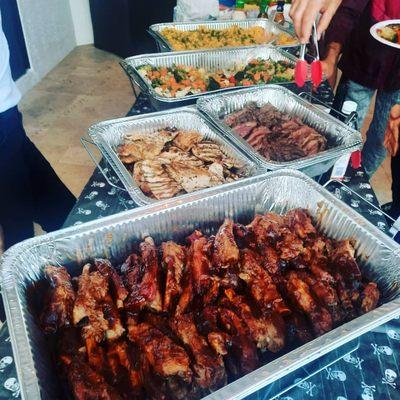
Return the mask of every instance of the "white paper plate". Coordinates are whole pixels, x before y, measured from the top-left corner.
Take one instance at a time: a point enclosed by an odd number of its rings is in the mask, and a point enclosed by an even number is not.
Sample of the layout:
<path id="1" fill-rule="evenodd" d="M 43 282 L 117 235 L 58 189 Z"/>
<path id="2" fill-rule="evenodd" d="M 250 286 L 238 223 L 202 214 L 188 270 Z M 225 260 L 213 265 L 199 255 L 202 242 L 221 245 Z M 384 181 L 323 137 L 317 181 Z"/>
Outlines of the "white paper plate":
<path id="1" fill-rule="evenodd" d="M 389 41 L 379 36 L 377 32 L 378 29 L 381 29 L 386 26 L 392 24 L 400 24 L 400 19 L 396 19 L 392 20 L 388 20 L 380 22 L 374 25 L 370 28 L 370 32 L 373 37 L 380 42 L 384 44 L 395 48 L 400 49 L 400 44 L 397 44 Z"/>

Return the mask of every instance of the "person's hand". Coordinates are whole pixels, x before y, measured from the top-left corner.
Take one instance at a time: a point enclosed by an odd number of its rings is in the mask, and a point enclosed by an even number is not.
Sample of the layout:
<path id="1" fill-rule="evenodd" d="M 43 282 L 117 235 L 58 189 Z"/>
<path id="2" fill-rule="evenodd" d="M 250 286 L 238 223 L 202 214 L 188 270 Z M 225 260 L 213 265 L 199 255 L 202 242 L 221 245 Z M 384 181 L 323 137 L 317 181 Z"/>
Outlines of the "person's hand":
<path id="1" fill-rule="evenodd" d="M 317 19 L 319 13 L 322 14 L 318 24 L 317 30 L 319 37 L 327 28 L 336 11 L 343 0 L 293 0 L 290 12 L 289 14 L 292 19 L 296 33 L 299 38 L 301 43 L 307 43 L 311 35 L 313 22 Z"/>
<path id="2" fill-rule="evenodd" d="M 389 120 L 386 131 L 384 140 L 384 144 L 390 156 L 394 156 L 398 153 L 399 147 L 400 122 L 400 104 L 394 106 L 391 111 Z"/>

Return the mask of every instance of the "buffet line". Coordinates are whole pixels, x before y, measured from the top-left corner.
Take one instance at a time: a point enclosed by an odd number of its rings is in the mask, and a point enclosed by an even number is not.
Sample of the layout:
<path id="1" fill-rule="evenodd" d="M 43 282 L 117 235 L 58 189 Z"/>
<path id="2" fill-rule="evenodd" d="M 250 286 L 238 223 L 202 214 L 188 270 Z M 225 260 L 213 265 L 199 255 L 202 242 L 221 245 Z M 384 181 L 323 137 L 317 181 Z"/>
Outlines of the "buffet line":
<path id="1" fill-rule="evenodd" d="M 299 45 L 292 33 L 269 20 L 252 21 L 160 24 L 149 27 L 162 52 L 129 58 L 120 63 L 133 83 L 159 112 L 98 123 L 88 133 L 137 205 L 145 207 L 33 239 L 16 246 L 5 254 L 1 271 L 2 291 L 22 392 L 26 399 L 52 398 L 99 399 L 161 399 L 242 398 L 393 317 L 399 306 L 399 253 L 398 245 L 311 179 L 328 171 L 341 156 L 360 149 L 362 142 L 360 133 L 288 90 L 294 81 L 295 57 L 285 50 Z"/>

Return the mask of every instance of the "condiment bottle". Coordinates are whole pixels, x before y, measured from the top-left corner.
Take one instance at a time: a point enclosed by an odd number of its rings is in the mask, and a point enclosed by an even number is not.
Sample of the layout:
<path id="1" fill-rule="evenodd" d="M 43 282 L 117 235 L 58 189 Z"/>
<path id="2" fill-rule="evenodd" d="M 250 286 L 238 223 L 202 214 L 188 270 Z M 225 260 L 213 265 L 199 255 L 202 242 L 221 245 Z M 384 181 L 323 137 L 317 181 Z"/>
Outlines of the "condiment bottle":
<path id="1" fill-rule="evenodd" d="M 279 0 L 277 3 L 276 13 L 273 21 L 281 25 L 284 25 L 285 21 L 284 13 L 284 9 L 285 1 Z"/>
<path id="2" fill-rule="evenodd" d="M 245 3 L 244 0 L 236 0 L 236 5 L 235 10 L 232 15 L 232 19 L 235 20 L 245 20 L 246 18 L 246 12 L 244 11 L 244 7 Z"/>
<path id="3" fill-rule="evenodd" d="M 262 0 L 260 4 L 260 11 L 258 17 L 259 18 L 264 18 L 268 19 L 268 12 L 269 4 L 269 0 Z"/>
<path id="4" fill-rule="evenodd" d="M 358 105 L 356 102 L 347 100 L 349 101 L 344 101 L 342 108 L 342 114 L 344 114 L 345 118 L 344 122 L 352 127 L 353 129 L 358 130 L 357 117 L 357 111 Z M 358 150 L 351 154 L 351 164 L 353 168 L 361 168 L 361 152 Z"/>

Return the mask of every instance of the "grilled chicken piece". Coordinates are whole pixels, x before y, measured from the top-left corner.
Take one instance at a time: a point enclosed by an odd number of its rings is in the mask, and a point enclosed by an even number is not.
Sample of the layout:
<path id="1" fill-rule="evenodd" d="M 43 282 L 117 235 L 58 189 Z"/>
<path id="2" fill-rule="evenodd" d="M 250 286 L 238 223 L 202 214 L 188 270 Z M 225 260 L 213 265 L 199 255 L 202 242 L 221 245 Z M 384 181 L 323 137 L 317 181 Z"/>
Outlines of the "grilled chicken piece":
<path id="1" fill-rule="evenodd" d="M 336 325 L 340 324 L 345 319 L 345 314 L 340 304 L 340 301 L 337 294 L 335 289 L 328 283 L 317 278 L 304 271 L 300 271 L 296 273 L 302 280 L 308 284 L 314 297 L 318 300 L 320 304 L 327 308 L 331 315 L 334 323 Z"/>
<path id="2" fill-rule="evenodd" d="M 160 270 L 157 255 L 157 250 L 152 237 L 148 237 L 140 244 L 141 256 L 141 263 L 138 257 L 134 255 L 130 256 L 123 268 L 126 272 L 126 279 L 128 288 L 131 292 L 125 302 L 125 308 L 130 311 L 137 312 L 144 308 L 157 312 L 162 311 L 162 300 L 160 288 Z"/>
<path id="3" fill-rule="evenodd" d="M 161 163 L 157 160 L 144 160 L 139 162 L 135 163 L 133 172 L 134 178 L 143 192 L 154 197 L 159 200 L 173 197 L 182 190 L 181 186 L 173 179 L 168 174 L 164 169 Z"/>
<path id="4" fill-rule="evenodd" d="M 307 210 L 301 209 L 293 209 L 286 213 L 284 220 L 287 225 L 290 229 L 296 233 L 296 235 L 302 239 L 305 239 L 310 236 L 316 236 L 317 232 L 313 224 L 310 216 Z"/>
<path id="5" fill-rule="evenodd" d="M 344 240 L 335 244 L 335 247 L 331 255 L 331 262 L 334 269 L 341 273 L 346 280 L 347 281 L 351 282 L 355 280 L 360 282 L 361 278 L 361 272 L 355 259 L 355 250 L 350 240 Z"/>
<path id="6" fill-rule="evenodd" d="M 103 259 L 95 259 L 94 262 L 95 267 L 102 275 L 108 279 L 110 289 L 118 309 L 122 309 L 125 300 L 128 295 L 128 291 L 126 289 L 118 272 L 114 269 L 109 260 Z"/>
<path id="7" fill-rule="evenodd" d="M 171 322 L 172 328 L 180 339 L 190 351 L 194 361 L 192 366 L 194 373 L 194 378 L 197 384 L 203 389 L 208 389 L 215 390 L 225 384 L 227 379 L 223 361 L 221 357 L 214 352 L 209 346 L 204 337 L 199 334 L 193 321 L 193 317 L 189 314 L 185 314 L 177 317 Z"/>
<path id="8" fill-rule="evenodd" d="M 50 285 L 47 298 L 45 302 L 45 307 L 41 317 L 41 324 L 45 333 L 49 334 L 56 333 L 61 328 L 72 326 L 72 316 L 75 298 L 75 293 L 72 285 L 71 278 L 65 267 L 45 266 L 45 275 Z"/>
<path id="9" fill-rule="evenodd" d="M 66 370 L 68 381 L 71 387 L 75 399 L 78 400 L 123 400 L 122 399 L 116 390 L 107 383 L 102 375 L 98 373 L 82 360 L 78 358 L 74 358 Z"/>
<path id="10" fill-rule="evenodd" d="M 189 357 L 183 348 L 176 344 L 167 336 L 150 324 L 146 323 L 137 324 L 135 320 L 128 316 L 127 326 L 128 324 L 128 339 L 137 344 L 145 355 L 147 360 L 156 373 L 166 378 L 177 376 L 187 382 L 191 382 L 192 378 L 192 372 L 190 368 L 190 361 Z"/>
<path id="11" fill-rule="evenodd" d="M 175 146 L 171 146 L 168 150 L 161 153 L 157 159 L 161 164 L 169 164 L 173 161 L 178 161 L 190 165 L 194 167 L 199 167 L 204 166 L 204 162 L 191 154 L 182 150 Z"/>
<path id="12" fill-rule="evenodd" d="M 216 177 L 216 181 L 217 180 L 222 182 L 225 181 L 224 173 L 224 169 L 223 165 L 217 162 L 211 163 L 213 164 L 208 165 L 208 171 Z"/>
<path id="13" fill-rule="evenodd" d="M 223 183 L 217 176 L 211 173 L 208 169 L 200 167 L 194 167 L 183 162 L 175 161 L 165 166 L 166 170 L 170 177 L 174 179 L 186 192 L 190 193 L 194 191 L 202 189 L 207 188 Z"/>
<path id="14" fill-rule="evenodd" d="M 191 148 L 193 154 L 198 158 L 205 162 L 213 163 L 214 162 L 221 162 L 224 160 L 225 156 L 221 149 L 219 145 L 213 142 L 206 141 L 202 141 Z"/>
<path id="15" fill-rule="evenodd" d="M 372 282 L 369 282 L 365 287 L 362 293 L 361 294 L 361 310 L 363 314 L 364 314 L 376 308 L 378 304 L 380 297 L 380 292 L 378 288 L 376 283 Z"/>
<path id="16" fill-rule="evenodd" d="M 214 243 L 214 247 L 213 260 L 219 267 L 227 267 L 236 264 L 239 260 L 239 250 L 237 245 L 235 241 L 233 230 L 233 221 L 229 219 L 226 219 L 219 229 L 215 237 Z"/>
<path id="17" fill-rule="evenodd" d="M 260 266 L 260 261 L 256 254 L 250 250 L 243 250 L 241 253 L 239 276 L 248 286 L 251 294 L 261 310 L 266 311 L 274 310 L 275 311 L 282 315 L 290 314 L 291 310 L 286 304 L 269 274 Z"/>
<path id="18" fill-rule="evenodd" d="M 123 163 L 131 163 L 143 160 L 149 160 L 153 159 L 159 155 L 167 142 L 173 141 L 177 133 L 166 130 L 161 130 L 156 133 L 149 135 L 148 133 L 142 132 L 133 133 L 125 136 L 124 140 L 124 144 L 118 147 L 118 153 Z"/>
<path id="19" fill-rule="evenodd" d="M 231 336 L 232 348 L 232 355 L 236 362 L 235 362 L 239 367 L 241 373 L 246 374 L 256 369 L 259 364 L 259 360 L 256 346 L 249 337 L 249 332 L 245 322 L 240 319 L 233 311 L 222 306 L 219 310 L 219 317 L 222 324 Z"/>
<path id="20" fill-rule="evenodd" d="M 135 397 L 142 395 L 142 388 L 143 384 L 141 374 L 137 366 L 137 360 L 133 359 L 132 355 L 133 353 L 126 341 L 116 341 L 108 345 L 107 354 L 107 360 L 113 380 L 113 385 L 117 387 L 121 385 L 129 388 L 130 395 Z"/>
<path id="21" fill-rule="evenodd" d="M 310 293 L 310 288 L 304 281 L 300 279 L 296 273 L 292 271 L 288 275 L 286 285 L 287 293 L 293 302 L 301 311 L 305 313 L 310 320 L 315 334 L 318 336 L 331 330 L 333 325 L 331 315 L 325 307 L 319 306 Z"/>
<path id="22" fill-rule="evenodd" d="M 237 313 L 247 325 L 251 336 L 259 349 L 263 350 L 267 349 L 274 353 L 279 351 L 285 346 L 285 326 L 283 320 L 278 314 L 274 314 L 257 318 L 254 316 L 250 307 L 243 296 L 238 295 L 231 289 L 227 289 L 225 292 L 226 297 Z"/>
<path id="23" fill-rule="evenodd" d="M 172 241 L 162 243 L 162 259 L 163 267 L 166 272 L 166 277 L 164 297 L 163 311 L 171 311 L 177 299 L 181 294 L 183 289 L 182 290 L 183 277 L 185 270 L 186 259 L 185 248 Z"/>
<path id="24" fill-rule="evenodd" d="M 198 143 L 203 139 L 203 135 L 198 132 L 194 131 L 180 131 L 178 133 L 173 141 L 174 145 L 182 150 L 187 152 L 191 150 L 193 146 L 194 146 Z"/>
<path id="25" fill-rule="evenodd" d="M 108 293 L 108 282 L 106 278 L 101 275 L 98 271 L 90 272 L 90 264 L 88 264 L 83 267 L 82 273 L 78 281 L 78 291 L 73 311 L 73 322 L 76 327 L 82 319 L 87 318 L 88 322 L 81 331 L 84 339 L 90 338 L 99 344 L 104 338 L 105 333 L 108 328 L 107 320 L 104 317 L 102 310 L 102 305 Z"/>

